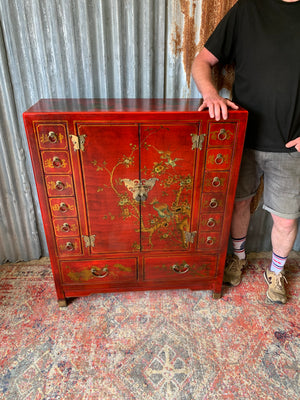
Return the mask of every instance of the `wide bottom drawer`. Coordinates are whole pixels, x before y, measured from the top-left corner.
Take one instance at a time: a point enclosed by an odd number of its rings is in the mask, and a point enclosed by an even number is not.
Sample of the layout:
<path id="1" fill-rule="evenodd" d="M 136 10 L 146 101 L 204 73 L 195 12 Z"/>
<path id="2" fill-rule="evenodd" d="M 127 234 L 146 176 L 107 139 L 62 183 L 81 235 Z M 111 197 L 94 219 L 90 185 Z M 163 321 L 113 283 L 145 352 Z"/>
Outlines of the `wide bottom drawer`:
<path id="1" fill-rule="evenodd" d="M 214 276 L 216 272 L 217 258 L 216 256 L 202 256 L 195 255 L 191 256 L 182 256 L 160 257 L 144 257 L 144 281 L 159 281 L 163 280 L 174 281 L 180 281 L 200 279 Z"/>
<path id="2" fill-rule="evenodd" d="M 106 285 L 105 284 L 121 282 L 135 282 L 137 278 L 137 258 L 126 258 L 124 259 L 110 259 L 82 261 L 65 261 L 61 262 L 61 267 L 62 283 L 89 283 Z"/>

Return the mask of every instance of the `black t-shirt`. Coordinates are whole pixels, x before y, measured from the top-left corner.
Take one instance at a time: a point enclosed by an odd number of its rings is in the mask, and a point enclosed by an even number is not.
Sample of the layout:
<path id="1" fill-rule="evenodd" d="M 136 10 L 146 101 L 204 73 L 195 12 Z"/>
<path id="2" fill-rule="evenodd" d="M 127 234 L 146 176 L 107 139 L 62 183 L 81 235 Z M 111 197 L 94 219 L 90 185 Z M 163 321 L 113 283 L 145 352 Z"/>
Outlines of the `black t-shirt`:
<path id="1" fill-rule="evenodd" d="M 295 151 L 295 148 L 289 149 L 285 148 L 286 143 L 300 136 L 300 1 L 294 2 L 285 2 L 281 0 L 239 0 L 222 20 L 204 46 L 218 58 L 222 64 L 235 64 L 235 80 L 233 90 L 233 100 L 249 111 L 249 116 L 246 140 L 246 147 L 268 152 L 286 152 Z"/>

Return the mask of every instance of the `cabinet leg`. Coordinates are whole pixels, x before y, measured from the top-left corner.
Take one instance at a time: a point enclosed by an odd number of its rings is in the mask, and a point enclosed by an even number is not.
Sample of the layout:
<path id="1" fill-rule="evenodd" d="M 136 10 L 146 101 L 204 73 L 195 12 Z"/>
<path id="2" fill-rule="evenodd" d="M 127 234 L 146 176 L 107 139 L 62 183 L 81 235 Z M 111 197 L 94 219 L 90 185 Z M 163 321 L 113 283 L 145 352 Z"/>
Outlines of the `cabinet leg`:
<path id="1" fill-rule="evenodd" d="M 58 299 L 58 304 L 60 308 L 68 307 L 67 306 L 67 300 L 65 299 L 60 299 L 59 301 Z"/>
<path id="2" fill-rule="evenodd" d="M 213 292 L 212 294 L 212 298 L 215 299 L 220 299 L 222 295 L 221 292 Z"/>

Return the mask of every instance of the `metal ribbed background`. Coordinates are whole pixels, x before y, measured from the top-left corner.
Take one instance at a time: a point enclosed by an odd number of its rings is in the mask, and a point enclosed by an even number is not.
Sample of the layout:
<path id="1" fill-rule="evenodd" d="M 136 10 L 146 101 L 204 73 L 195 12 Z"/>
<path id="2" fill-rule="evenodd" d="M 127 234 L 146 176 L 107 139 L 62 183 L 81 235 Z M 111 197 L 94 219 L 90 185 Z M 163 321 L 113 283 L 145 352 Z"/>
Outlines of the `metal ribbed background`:
<path id="1" fill-rule="evenodd" d="M 41 98 L 62 97 L 159 97 L 199 97 L 198 91 L 190 78 L 191 63 L 199 47 L 202 1 L 185 0 L 0 0 L 0 57 L 1 61 L 0 78 L 0 184 L 0 262 L 35 259 L 47 254 L 47 250 L 22 119 L 22 113 Z M 270 217 L 259 209 L 251 225 L 249 249 L 254 251 L 269 250 Z M 300 250 L 299 236 L 294 249 Z"/>

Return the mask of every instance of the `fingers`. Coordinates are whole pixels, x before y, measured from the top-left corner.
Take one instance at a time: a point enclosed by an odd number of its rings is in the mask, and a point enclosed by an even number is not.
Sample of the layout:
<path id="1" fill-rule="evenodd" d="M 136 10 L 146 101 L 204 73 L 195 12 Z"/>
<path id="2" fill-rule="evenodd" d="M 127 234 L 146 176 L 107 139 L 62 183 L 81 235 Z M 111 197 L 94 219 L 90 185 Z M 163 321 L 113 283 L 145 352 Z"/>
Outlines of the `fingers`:
<path id="1" fill-rule="evenodd" d="M 203 111 L 204 109 L 208 109 L 210 117 L 216 119 L 218 122 L 221 118 L 222 119 L 226 120 L 228 117 L 228 107 L 229 107 L 236 110 L 239 108 L 236 104 L 228 99 L 225 99 L 220 97 L 220 98 L 212 100 L 210 99 L 205 100 L 199 108 L 198 111 Z"/>
<path id="2" fill-rule="evenodd" d="M 285 144 L 287 145 L 284 145 L 288 148 L 295 147 L 295 148 L 299 153 L 300 151 L 300 137 L 297 138 Z"/>
<path id="3" fill-rule="evenodd" d="M 198 111 L 202 111 L 207 108 L 206 103 L 205 105 L 204 101 L 198 109 Z"/>
<path id="4" fill-rule="evenodd" d="M 284 145 L 288 148 L 290 148 L 296 145 L 296 143 L 297 145 L 296 140 L 293 140 L 291 141 L 285 144 L 287 145 Z"/>
<path id="5" fill-rule="evenodd" d="M 217 121 L 220 120 L 222 114 L 223 119 L 227 119 L 228 115 L 227 112 L 227 108 L 225 104 L 225 106 L 220 102 L 221 103 L 217 103 L 210 101 L 204 101 L 200 107 L 199 107 L 198 111 L 203 111 L 204 109 L 208 109 L 209 114 L 210 118 L 215 118 Z"/>
<path id="6" fill-rule="evenodd" d="M 239 109 L 239 106 L 230 100 L 229 99 L 225 99 L 227 100 L 227 105 L 231 108 L 236 110 Z"/>

